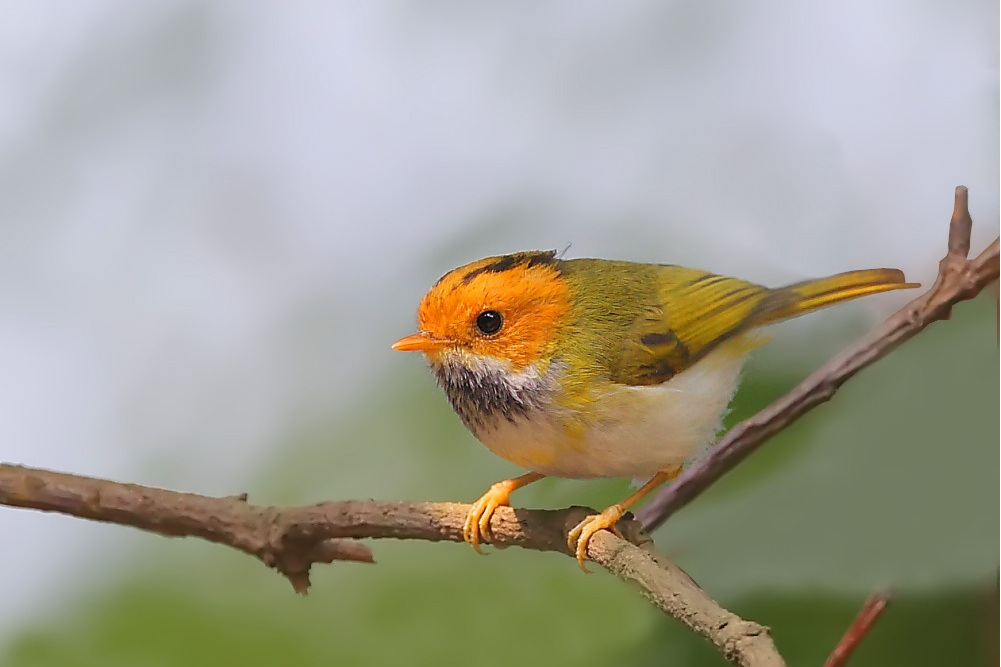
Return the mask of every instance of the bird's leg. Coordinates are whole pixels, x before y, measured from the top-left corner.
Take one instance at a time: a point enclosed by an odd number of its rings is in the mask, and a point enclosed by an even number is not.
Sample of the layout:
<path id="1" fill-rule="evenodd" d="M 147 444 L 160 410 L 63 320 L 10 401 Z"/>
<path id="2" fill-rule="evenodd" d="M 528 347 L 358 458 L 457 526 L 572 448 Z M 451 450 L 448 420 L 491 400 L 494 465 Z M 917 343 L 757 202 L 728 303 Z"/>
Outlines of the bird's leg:
<path id="1" fill-rule="evenodd" d="M 481 541 L 491 542 L 490 521 L 494 512 L 499 506 L 508 505 L 510 493 L 517 489 L 543 478 L 542 474 L 531 472 L 493 484 L 487 492 L 474 503 L 465 521 L 463 529 L 463 536 L 465 541 L 469 542 L 478 553 L 483 553 L 479 546 Z"/>
<path id="2" fill-rule="evenodd" d="M 621 502 L 610 506 L 599 514 L 588 516 L 569 532 L 567 540 L 569 548 L 575 554 L 582 571 L 589 572 L 583 563 L 587 557 L 587 547 L 591 538 L 598 532 L 605 529 L 610 530 L 622 537 L 615 525 L 629 508 L 660 485 L 677 477 L 683 467 L 679 465 L 670 469 L 659 472 L 635 492 Z"/>

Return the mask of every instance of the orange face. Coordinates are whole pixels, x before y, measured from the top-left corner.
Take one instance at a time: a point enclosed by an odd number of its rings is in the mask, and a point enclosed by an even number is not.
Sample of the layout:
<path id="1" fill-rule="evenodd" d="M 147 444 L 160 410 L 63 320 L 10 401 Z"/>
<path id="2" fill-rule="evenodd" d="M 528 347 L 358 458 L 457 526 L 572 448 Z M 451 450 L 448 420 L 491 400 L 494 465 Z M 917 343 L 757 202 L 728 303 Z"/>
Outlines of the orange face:
<path id="1" fill-rule="evenodd" d="M 453 270 L 441 278 L 424 297 L 418 311 L 419 332 L 396 342 L 393 347 L 398 350 L 424 352 L 432 363 L 439 363 L 449 351 L 462 351 L 509 361 L 516 371 L 551 355 L 556 327 L 566 316 L 569 306 L 566 281 L 560 276 L 559 263 L 553 252 L 528 252 L 483 259 Z"/>

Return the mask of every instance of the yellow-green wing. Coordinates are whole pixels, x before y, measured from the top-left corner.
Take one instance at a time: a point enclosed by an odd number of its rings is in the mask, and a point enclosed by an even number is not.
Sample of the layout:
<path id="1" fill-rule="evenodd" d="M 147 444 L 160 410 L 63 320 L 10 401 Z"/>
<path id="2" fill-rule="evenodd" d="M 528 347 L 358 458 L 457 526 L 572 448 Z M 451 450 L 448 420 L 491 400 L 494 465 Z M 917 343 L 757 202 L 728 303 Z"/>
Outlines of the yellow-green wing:
<path id="1" fill-rule="evenodd" d="M 692 365 L 720 343 L 750 328 L 770 290 L 751 283 L 698 270 L 666 266 L 660 269 L 662 273 L 658 301 L 639 317 L 623 339 L 621 353 L 612 369 L 612 381 L 630 385 L 650 385 L 662 383 Z"/>
<path id="2" fill-rule="evenodd" d="M 639 316 L 622 340 L 621 351 L 611 369 L 613 381 L 631 385 L 649 385 L 662 383 L 689 367 L 720 344 L 753 328 L 800 315 L 846 300 L 889 290 L 918 287 L 913 283 L 907 283 L 902 272 L 895 269 L 872 269 L 847 272 L 824 278 L 805 281 L 777 289 L 770 289 L 740 280 L 697 270 L 671 266 L 660 267 L 658 302 Z"/>

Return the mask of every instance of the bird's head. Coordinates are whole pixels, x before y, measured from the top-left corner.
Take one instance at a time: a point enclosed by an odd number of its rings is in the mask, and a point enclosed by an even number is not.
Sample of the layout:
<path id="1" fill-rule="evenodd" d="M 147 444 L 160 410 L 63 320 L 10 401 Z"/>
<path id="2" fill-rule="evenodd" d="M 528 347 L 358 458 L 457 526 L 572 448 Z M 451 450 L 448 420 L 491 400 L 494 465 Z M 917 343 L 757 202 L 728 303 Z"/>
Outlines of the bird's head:
<path id="1" fill-rule="evenodd" d="M 399 351 L 422 351 L 433 367 L 452 362 L 467 366 L 486 360 L 503 364 L 510 370 L 519 371 L 552 356 L 561 324 L 565 322 L 569 308 L 568 287 L 560 272 L 561 261 L 551 252 L 526 252 L 482 259 L 453 270 L 443 276 L 423 298 L 418 311 L 418 332 L 398 340 L 392 347 Z"/>

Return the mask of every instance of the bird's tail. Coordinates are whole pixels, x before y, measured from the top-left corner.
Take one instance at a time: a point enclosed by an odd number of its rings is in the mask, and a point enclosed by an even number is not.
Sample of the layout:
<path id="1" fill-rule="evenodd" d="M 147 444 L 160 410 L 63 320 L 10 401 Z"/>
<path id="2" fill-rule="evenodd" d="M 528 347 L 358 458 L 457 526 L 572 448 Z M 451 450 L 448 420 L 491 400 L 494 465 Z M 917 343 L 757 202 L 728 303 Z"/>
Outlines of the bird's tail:
<path id="1" fill-rule="evenodd" d="M 761 304 L 756 324 L 760 326 L 799 316 L 840 302 L 876 293 L 893 290 L 920 287 L 920 283 L 907 283 L 902 271 L 895 269 L 871 269 L 846 272 L 828 277 L 800 282 L 770 291 Z"/>

